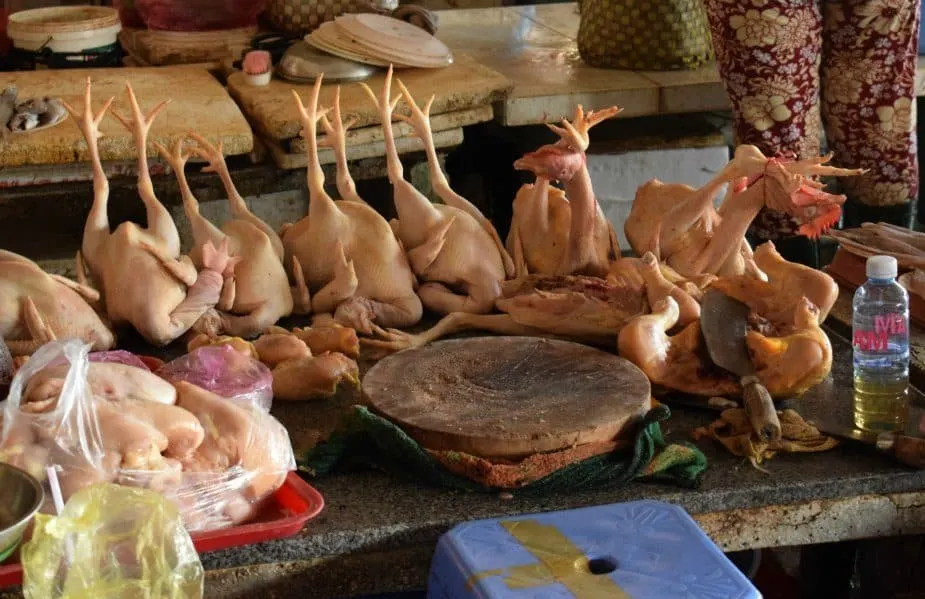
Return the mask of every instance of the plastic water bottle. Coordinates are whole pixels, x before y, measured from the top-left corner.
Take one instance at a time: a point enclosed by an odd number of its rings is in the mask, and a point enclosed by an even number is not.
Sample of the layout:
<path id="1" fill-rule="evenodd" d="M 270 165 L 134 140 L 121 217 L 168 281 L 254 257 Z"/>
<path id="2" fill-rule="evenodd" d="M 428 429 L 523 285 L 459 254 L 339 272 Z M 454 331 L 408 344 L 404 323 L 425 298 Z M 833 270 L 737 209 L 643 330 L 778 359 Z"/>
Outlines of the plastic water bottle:
<path id="1" fill-rule="evenodd" d="M 897 260 L 890 256 L 875 256 L 868 258 L 866 265 L 867 282 L 856 290 L 853 302 L 854 420 L 858 428 L 873 431 L 885 431 L 900 430 L 904 427 L 908 405 L 909 351 L 909 312 L 907 291 L 896 282 Z"/>

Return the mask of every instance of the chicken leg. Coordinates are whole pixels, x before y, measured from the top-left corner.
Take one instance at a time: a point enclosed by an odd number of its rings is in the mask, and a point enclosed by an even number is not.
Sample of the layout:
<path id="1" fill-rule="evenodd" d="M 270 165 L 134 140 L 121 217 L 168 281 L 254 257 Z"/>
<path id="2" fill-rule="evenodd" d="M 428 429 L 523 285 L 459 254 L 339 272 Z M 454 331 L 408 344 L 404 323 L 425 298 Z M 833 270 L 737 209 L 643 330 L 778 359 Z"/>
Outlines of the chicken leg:
<path id="1" fill-rule="evenodd" d="M 346 131 L 356 123 L 356 119 L 351 119 L 347 122 L 343 121 L 341 114 L 340 93 L 340 86 L 336 86 L 335 92 L 332 121 L 328 119 L 323 113 L 320 118 L 326 134 L 323 144 L 334 151 L 337 171 L 336 178 L 336 186 L 341 199 L 366 203 L 357 192 L 355 183 L 350 173 L 346 153 Z"/>
<path id="2" fill-rule="evenodd" d="M 408 182 L 404 180 L 400 159 L 395 145 L 392 127 L 393 110 L 399 99 L 391 100 L 392 69 L 390 67 L 379 98 L 365 83 L 361 85 L 380 112 L 385 139 L 389 179 L 393 186 L 393 196 L 399 220 L 395 228 L 399 240 L 406 251 L 414 273 L 424 281 L 418 290 L 421 300 L 431 310 L 443 314 L 454 312 L 485 313 L 492 311 L 495 299 L 500 295 L 500 284 L 506 277 L 505 263 L 496 241 L 480 222 L 467 211 L 448 205 L 434 205 Z M 423 140 L 428 134 L 420 128 L 417 133 Z M 412 119 L 412 125 L 421 125 Z"/>

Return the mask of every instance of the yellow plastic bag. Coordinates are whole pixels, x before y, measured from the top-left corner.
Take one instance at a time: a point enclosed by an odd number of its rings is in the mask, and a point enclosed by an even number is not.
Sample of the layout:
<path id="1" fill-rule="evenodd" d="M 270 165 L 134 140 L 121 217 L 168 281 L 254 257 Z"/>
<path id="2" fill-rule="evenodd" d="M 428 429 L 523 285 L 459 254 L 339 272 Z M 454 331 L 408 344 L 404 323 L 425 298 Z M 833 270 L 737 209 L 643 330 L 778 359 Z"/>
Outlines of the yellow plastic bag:
<path id="1" fill-rule="evenodd" d="M 33 536 L 21 549 L 24 578 L 23 592 L 26 599 L 200 599 L 203 595 L 203 568 L 176 505 L 154 491 L 104 483 L 86 487 L 72 495 L 59 517 L 37 514 Z"/>

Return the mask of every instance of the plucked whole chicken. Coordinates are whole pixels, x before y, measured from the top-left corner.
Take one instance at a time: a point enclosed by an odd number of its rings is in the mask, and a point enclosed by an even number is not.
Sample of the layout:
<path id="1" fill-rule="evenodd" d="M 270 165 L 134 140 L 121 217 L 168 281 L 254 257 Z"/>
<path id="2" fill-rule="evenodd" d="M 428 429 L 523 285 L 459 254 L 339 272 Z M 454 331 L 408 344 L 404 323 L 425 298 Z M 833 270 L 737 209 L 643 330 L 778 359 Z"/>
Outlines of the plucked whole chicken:
<path id="1" fill-rule="evenodd" d="M 233 262 L 226 252 L 227 246 L 216 248 L 210 243 L 203 247 L 203 269 L 198 271 L 187 256 L 180 258 L 180 239 L 175 225 L 168 211 L 155 196 L 147 161 L 147 137 L 154 120 L 168 103 L 163 101 L 144 116 L 130 85 L 125 86 L 133 118 L 115 115 L 135 137 L 138 160 L 138 191 L 146 209 L 147 227 L 124 221 L 111 232 L 107 212 L 109 185 L 102 167 L 97 141 L 100 136 L 99 125 L 115 98 L 108 99 L 95 114 L 92 107 L 91 82 L 88 77 L 83 109 L 79 111 L 69 105 L 65 107 L 77 121 L 87 143 L 93 169 L 94 199 L 86 222 L 78 264 L 85 260 L 94 281 L 100 286 L 107 315 L 113 326 L 131 325 L 150 343 L 160 346 L 166 345 L 188 331 L 207 311 L 218 303 L 225 279 L 233 274 Z"/>
<path id="2" fill-rule="evenodd" d="M 315 82 L 308 105 L 304 105 L 294 89 L 293 95 L 301 116 L 308 160 L 307 179 L 309 194 L 309 213 L 295 224 L 285 224 L 280 232 L 287 262 L 298 261 L 307 289 L 304 293 L 313 313 L 333 315 L 336 322 L 370 335 L 374 326 L 405 327 L 415 325 L 422 316 L 421 300 L 415 292 L 416 282 L 400 244 L 389 225 L 380 214 L 353 194 L 336 202 L 324 190 L 324 175 L 318 159 L 317 125 L 324 113 L 317 107 L 322 80 L 320 76 Z M 343 127 L 339 119 L 335 119 L 334 127 Z M 340 175 L 339 180 L 346 182 L 345 175 Z"/>
<path id="3" fill-rule="evenodd" d="M 379 97 L 362 82 L 363 88 L 379 110 L 385 141 L 388 178 L 393 188 L 393 198 L 398 218 L 390 222 L 407 255 L 412 271 L 422 280 L 418 293 L 424 306 L 440 315 L 458 312 L 481 314 L 491 312 L 495 301 L 501 294 L 501 282 L 514 275 L 514 266 L 493 225 L 474 205 L 451 189 L 437 159 L 429 117 L 433 97 L 422 108 L 418 107 L 407 88 L 399 82 L 403 94 L 393 100 L 391 96 L 392 69 L 390 66 Z M 433 189 L 444 203 L 434 204 L 405 179 L 392 128 L 393 112 L 403 96 L 410 110 L 410 116 L 398 116 L 410 124 L 419 138 L 423 140 Z"/>

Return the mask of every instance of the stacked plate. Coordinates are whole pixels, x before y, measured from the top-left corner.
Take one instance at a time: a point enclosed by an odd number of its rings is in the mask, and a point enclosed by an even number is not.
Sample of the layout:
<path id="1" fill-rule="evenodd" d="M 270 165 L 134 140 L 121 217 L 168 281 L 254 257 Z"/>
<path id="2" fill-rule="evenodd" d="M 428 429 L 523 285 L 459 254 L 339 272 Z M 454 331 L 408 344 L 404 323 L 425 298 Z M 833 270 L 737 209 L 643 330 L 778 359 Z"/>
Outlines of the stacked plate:
<path id="1" fill-rule="evenodd" d="M 315 48 L 346 59 L 370 65 L 384 67 L 391 65 L 395 68 L 443 68 L 453 63 L 453 55 L 448 47 L 428 32 L 406 21 L 382 15 L 370 14 L 346 14 L 322 25 L 306 37 L 305 41 Z"/>

